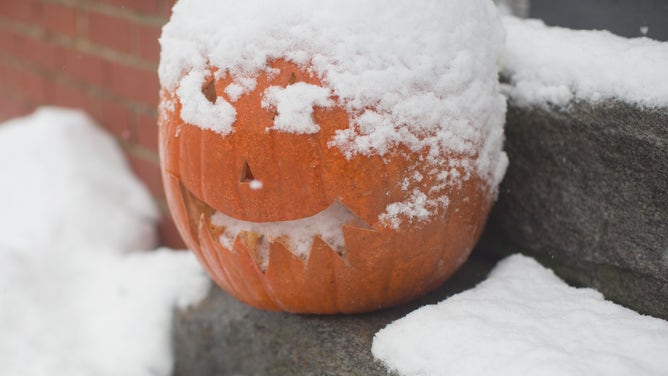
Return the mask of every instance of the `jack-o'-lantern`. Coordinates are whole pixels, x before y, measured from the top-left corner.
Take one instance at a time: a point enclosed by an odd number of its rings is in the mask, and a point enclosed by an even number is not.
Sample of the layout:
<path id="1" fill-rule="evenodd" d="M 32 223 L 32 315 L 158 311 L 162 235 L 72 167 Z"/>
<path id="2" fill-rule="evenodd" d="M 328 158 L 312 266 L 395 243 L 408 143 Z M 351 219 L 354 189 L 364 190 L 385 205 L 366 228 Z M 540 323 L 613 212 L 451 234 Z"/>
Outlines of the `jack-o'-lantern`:
<path id="1" fill-rule="evenodd" d="M 180 117 L 183 105 L 174 91 L 162 90 L 163 109 L 160 119 L 160 137 L 162 172 L 169 206 L 182 237 L 218 285 L 238 299 L 261 309 L 311 313 L 364 312 L 403 303 L 440 285 L 466 260 L 481 232 L 493 199 L 492 189 L 481 177 L 467 172 L 465 160 L 475 160 L 478 155 L 464 156 L 453 153 L 442 155 L 428 163 L 428 149 L 414 151 L 399 142 L 382 155 L 348 153 L 332 143 L 337 134 L 350 127 L 350 115 L 331 92 L 300 111 L 311 128 L 306 132 L 281 131 L 281 123 L 290 120 L 285 106 L 267 96 L 274 90 L 324 88 L 322 81 L 307 68 L 284 59 L 273 59 L 259 75 L 255 86 L 232 99 L 229 88 L 236 80 L 232 74 L 212 68 L 200 92 L 213 103 L 218 96 L 233 104 L 236 114 L 232 131 L 225 135 L 190 124 Z M 444 184 L 444 176 L 449 174 L 450 184 Z"/>

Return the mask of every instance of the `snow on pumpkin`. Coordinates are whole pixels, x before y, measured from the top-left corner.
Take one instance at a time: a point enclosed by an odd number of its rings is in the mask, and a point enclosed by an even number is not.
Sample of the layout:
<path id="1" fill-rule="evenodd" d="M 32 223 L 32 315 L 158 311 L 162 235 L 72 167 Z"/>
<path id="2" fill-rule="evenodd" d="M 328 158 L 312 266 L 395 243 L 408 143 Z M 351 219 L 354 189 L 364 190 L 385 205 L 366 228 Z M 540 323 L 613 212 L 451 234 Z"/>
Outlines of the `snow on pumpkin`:
<path id="1" fill-rule="evenodd" d="M 221 287 L 247 303 L 266 309 L 322 313 L 366 311 L 402 303 L 439 285 L 465 260 L 479 236 L 508 161 L 502 148 L 505 102 L 499 91 L 497 61 L 503 41 L 502 27 L 492 2 L 480 0 L 423 1 L 419 7 L 408 1 L 324 1 L 317 4 L 296 0 L 278 2 L 246 1 L 181 0 L 175 5 L 170 22 L 163 28 L 160 73 L 162 96 L 160 123 L 162 169 L 170 207 L 183 237 Z"/>

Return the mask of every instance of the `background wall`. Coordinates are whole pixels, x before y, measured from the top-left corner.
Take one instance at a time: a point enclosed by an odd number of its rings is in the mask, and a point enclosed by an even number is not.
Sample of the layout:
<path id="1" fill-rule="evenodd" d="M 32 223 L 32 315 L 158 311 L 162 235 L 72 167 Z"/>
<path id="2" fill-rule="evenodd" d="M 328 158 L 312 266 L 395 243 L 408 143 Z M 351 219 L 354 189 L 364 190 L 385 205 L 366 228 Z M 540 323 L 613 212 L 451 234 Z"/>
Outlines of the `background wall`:
<path id="1" fill-rule="evenodd" d="M 0 121 L 32 112 L 38 106 L 47 104 L 84 109 L 101 125 L 114 135 L 127 153 L 129 162 L 134 170 L 146 184 L 161 208 L 164 218 L 160 226 L 161 242 L 176 247 L 183 245 L 168 216 L 160 178 L 157 149 L 157 107 L 159 86 L 157 72 L 159 57 L 158 39 L 163 24 L 167 22 L 174 0 L 0 0 Z"/>
<path id="2" fill-rule="evenodd" d="M 567 27 L 577 29 L 605 29 L 624 37 L 639 37 L 644 36 L 661 41 L 668 41 L 668 0 L 527 0 L 510 0 L 514 3 L 527 2 L 529 11 L 528 16 L 532 18 L 541 18 L 549 25 Z"/>

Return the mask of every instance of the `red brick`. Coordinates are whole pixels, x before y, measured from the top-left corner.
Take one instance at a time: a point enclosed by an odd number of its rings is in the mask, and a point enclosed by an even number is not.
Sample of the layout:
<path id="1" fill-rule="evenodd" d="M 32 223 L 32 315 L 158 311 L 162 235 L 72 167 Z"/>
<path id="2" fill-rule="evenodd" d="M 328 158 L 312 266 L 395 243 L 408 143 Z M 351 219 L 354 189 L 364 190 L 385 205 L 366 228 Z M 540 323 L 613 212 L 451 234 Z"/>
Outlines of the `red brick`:
<path id="1" fill-rule="evenodd" d="M 0 89 L 0 113 L 3 119 L 5 120 L 20 116 L 26 115 L 33 111 L 32 106 L 28 103 L 20 99 L 12 93 L 8 93 Z"/>
<path id="2" fill-rule="evenodd" d="M 15 1 L 9 0 L 0 0 L 0 17 L 5 17 L 25 23 L 38 24 L 42 11 L 42 4 L 36 0 L 19 0 Z"/>
<path id="3" fill-rule="evenodd" d="M 3 53 L 8 55 L 14 53 L 15 42 L 14 44 L 15 37 L 14 33 L 10 30 L 4 29 L 0 34 L 0 49 Z"/>
<path id="4" fill-rule="evenodd" d="M 119 64 L 113 64 L 111 71 L 111 88 L 114 93 L 120 96 L 128 98 L 156 108 L 158 103 L 159 84 L 157 72 L 127 66 Z"/>
<path id="5" fill-rule="evenodd" d="M 108 61 L 93 55 L 71 49 L 62 49 L 63 59 L 62 72 L 71 77 L 80 81 L 86 82 L 101 87 L 108 87 L 110 83 L 111 63 Z"/>
<path id="6" fill-rule="evenodd" d="M 159 8 L 158 4 L 159 0 L 102 0 L 100 1 L 117 7 L 123 9 L 137 12 L 147 14 L 156 14 Z"/>
<path id="7" fill-rule="evenodd" d="M 121 104 L 106 98 L 97 98 L 98 108 L 94 115 L 97 121 L 106 129 L 111 133 L 123 140 L 129 140 L 132 134 L 131 129 L 131 115 L 128 108 Z"/>
<path id="8" fill-rule="evenodd" d="M 15 35 L 15 55 L 23 57 L 30 62 L 52 70 L 60 70 L 62 65 L 59 49 L 55 46 L 44 41 L 19 35 Z"/>
<path id="9" fill-rule="evenodd" d="M 0 79 L 1 85 L 0 89 L 3 89 L 15 91 L 19 84 L 18 75 L 19 77 L 19 71 L 14 65 L 9 63 L 5 61 L 0 60 L 0 67 L 2 67 L 2 74 L 0 75 Z"/>
<path id="10" fill-rule="evenodd" d="M 19 70 L 18 78 L 19 82 L 16 89 L 21 92 L 26 96 L 34 103 L 43 103 L 47 98 L 48 93 L 47 88 L 47 82 L 45 77 L 38 73 L 28 69 L 23 68 Z"/>
<path id="11" fill-rule="evenodd" d="M 138 43 L 138 53 L 140 57 L 146 60 L 157 63 L 159 61 L 160 47 L 158 40 L 161 34 L 161 28 L 150 26 L 138 25 L 137 33 Z"/>
<path id="12" fill-rule="evenodd" d="M 89 104 L 90 100 L 85 92 L 79 88 L 61 82 L 53 81 L 51 83 L 49 92 L 47 96 L 47 102 L 59 106 L 83 109 L 89 112 Z"/>
<path id="13" fill-rule="evenodd" d="M 165 195 L 164 193 L 159 165 L 142 157 L 129 153 L 128 156 L 131 167 L 134 172 L 144 183 L 153 197 L 157 200 L 164 200 Z"/>
<path id="14" fill-rule="evenodd" d="M 103 127 L 101 123 L 97 120 L 98 116 L 101 112 L 102 106 L 100 96 L 94 93 L 89 93 L 87 99 L 87 103 L 83 108 L 95 121 L 99 126 Z"/>
<path id="15" fill-rule="evenodd" d="M 136 127 L 135 131 L 137 143 L 144 148 L 158 153 L 158 134 L 157 117 L 154 115 L 151 116 L 139 113 L 135 115 L 136 122 L 135 120 Z"/>
<path id="16" fill-rule="evenodd" d="M 169 213 L 164 213 L 161 221 L 158 225 L 158 231 L 159 241 L 160 245 L 169 247 L 175 249 L 181 249 L 185 250 L 187 248 L 176 228 L 176 227 Z"/>
<path id="17" fill-rule="evenodd" d="M 177 0 L 163 0 L 163 4 L 161 6 L 161 14 L 168 20 L 172 13 L 172 8 L 173 8 Z"/>
<path id="18" fill-rule="evenodd" d="M 133 38 L 135 34 L 135 25 L 128 20 L 95 12 L 91 12 L 87 14 L 88 20 L 88 37 L 91 42 L 98 44 L 123 52 L 128 53 L 132 52 L 133 46 Z"/>
<path id="19" fill-rule="evenodd" d="M 72 7 L 64 5 L 51 3 L 42 3 L 42 14 L 41 25 L 48 31 L 74 37 L 77 33 L 77 10 Z"/>

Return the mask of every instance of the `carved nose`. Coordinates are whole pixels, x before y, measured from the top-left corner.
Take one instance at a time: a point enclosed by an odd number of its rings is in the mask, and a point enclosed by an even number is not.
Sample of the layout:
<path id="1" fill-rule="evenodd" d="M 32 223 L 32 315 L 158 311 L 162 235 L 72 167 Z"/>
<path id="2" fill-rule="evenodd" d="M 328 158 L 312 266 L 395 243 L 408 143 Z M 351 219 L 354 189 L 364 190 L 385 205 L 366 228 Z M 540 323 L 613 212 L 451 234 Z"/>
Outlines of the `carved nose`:
<path id="1" fill-rule="evenodd" d="M 242 183 L 249 183 L 256 180 L 253 173 L 246 159 L 244 159 L 244 163 L 242 169 L 240 181 Z"/>

